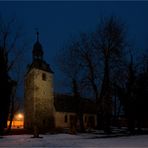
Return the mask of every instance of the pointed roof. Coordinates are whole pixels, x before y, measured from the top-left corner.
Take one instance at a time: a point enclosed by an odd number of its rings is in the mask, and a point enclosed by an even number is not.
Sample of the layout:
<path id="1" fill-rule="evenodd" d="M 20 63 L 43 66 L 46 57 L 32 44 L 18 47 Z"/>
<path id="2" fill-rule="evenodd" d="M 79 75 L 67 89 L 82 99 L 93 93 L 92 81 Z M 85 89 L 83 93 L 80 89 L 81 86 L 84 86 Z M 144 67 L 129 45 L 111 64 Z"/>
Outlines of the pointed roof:
<path id="1" fill-rule="evenodd" d="M 50 67 L 50 65 L 43 60 L 43 51 L 42 46 L 39 41 L 39 33 L 37 30 L 36 37 L 37 35 L 36 42 L 33 47 L 32 53 L 33 57 L 32 63 L 31 64 L 27 66 L 27 73 L 33 68 L 39 69 L 45 71 L 52 73 L 54 73 Z"/>
<path id="2" fill-rule="evenodd" d="M 36 35 L 37 35 L 37 39 L 35 45 L 34 43 L 32 54 L 33 52 L 33 58 L 41 58 L 42 60 L 43 56 L 43 51 L 42 46 L 39 41 L 39 32 L 37 32 Z"/>

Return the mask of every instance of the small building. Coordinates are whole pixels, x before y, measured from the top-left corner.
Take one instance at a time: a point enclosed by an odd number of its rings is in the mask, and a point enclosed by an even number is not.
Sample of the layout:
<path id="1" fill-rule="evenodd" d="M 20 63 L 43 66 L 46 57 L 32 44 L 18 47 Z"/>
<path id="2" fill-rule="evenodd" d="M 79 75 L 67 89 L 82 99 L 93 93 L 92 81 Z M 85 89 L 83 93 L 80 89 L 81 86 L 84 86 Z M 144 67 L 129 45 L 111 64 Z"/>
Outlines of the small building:
<path id="1" fill-rule="evenodd" d="M 84 128 L 95 128 L 97 123 L 95 122 L 97 121 L 96 116 L 96 105 L 94 101 L 83 98 L 82 97 L 78 105 L 76 98 L 73 97 L 73 96 L 61 94 L 55 94 L 54 98 L 55 114 L 54 113 L 55 121 L 55 127 L 58 128 L 68 128 L 72 125 L 70 124 L 77 124 L 75 125 L 78 129 L 80 126 L 80 122 L 79 115 L 81 115 L 83 119 Z"/>
<path id="2" fill-rule="evenodd" d="M 21 112 L 17 113 L 15 113 L 11 126 L 12 129 L 17 129 L 15 128 L 20 129 L 24 128 L 24 114 Z M 7 128 L 9 126 L 10 122 L 10 120 L 8 120 L 7 123 Z"/>
<path id="3" fill-rule="evenodd" d="M 45 131 L 47 131 L 53 128 L 67 128 L 71 126 L 71 124 L 75 124 L 78 128 L 79 124 L 78 115 L 79 111 L 81 111 L 83 118 L 85 128 L 90 126 L 95 127 L 96 125 L 95 102 L 89 100 L 83 99 L 79 105 L 81 104 L 81 110 L 77 110 L 80 106 L 78 108 L 78 104 L 76 101 L 77 99 L 71 96 L 65 95 L 54 95 L 54 91 L 53 82 L 54 73 L 50 67 L 43 58 L 44 53 L 43 50 L 42 46 L 39 41 L 39 34 L 37 31 L 37 40 L 33 47 L 32 54 L 32 63 L 28 66 L 27 71 L 25 75 L 25 80 L 24 101 L 24 127 L 27 129 L 33 129 L 34 125 L 41 129 Z"/>

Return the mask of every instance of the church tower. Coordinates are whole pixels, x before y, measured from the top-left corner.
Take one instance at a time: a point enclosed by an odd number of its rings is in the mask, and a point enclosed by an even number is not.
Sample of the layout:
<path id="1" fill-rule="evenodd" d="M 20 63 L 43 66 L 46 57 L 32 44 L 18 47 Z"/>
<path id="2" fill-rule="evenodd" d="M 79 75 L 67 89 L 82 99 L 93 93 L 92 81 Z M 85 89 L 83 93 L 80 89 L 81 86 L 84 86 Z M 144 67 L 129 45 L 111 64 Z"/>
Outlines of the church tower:
<path id="1" fill-rule="evenodd" d="M 25 80 L 24 105 L 24 111 L 25 115 L 24 122 L 24 127 L 27 129 L 33 129 L 34 125 L 35 125 L 40 129 L 46 131 L 54 127 L 54 110 L 55 112 L 54 105 L 53 86 L 53 72 L 48 64 L 44 61 L 43 56 L 44 52 L 43 51 L 42 46 L 39 41 L 39 34 L 37 31 L 37 40 L 33 47 L 32 54 L 32 62 L 28 67 L 27 72 L 25 76 Z"/>

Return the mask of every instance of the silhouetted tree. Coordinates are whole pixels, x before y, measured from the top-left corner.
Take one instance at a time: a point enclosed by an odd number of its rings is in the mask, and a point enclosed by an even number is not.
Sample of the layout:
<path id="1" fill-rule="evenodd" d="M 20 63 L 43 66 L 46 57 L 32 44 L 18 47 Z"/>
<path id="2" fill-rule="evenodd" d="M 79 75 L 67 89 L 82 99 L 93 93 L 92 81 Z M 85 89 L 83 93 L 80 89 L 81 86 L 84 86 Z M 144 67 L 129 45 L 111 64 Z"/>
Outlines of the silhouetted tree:
<path id="1" fill-rule="evenodd" d="M 81 75 L 80 76 L 81 70 L 81 62 L 78 57 L 75 51 L 76 50 L 78 46 L 77 47 L 78 42 L 76 41 L 72 41 L 74 42 L 69 43 L 69 45 L 64 48 L 62 52 L 58 55 L 58 59 L 57 60 L 60 68 L 63 73 L 67 76 L 67 80 L 69 79 L 71 84 L 71 88 L 73 96 L 74 98 L 75 96 L 76 105 L 77 103 L 76 109 L 76 113 L 80 122 L 80 130 L 83 131 L 84 131 L 83 118 L 83 114 L 81 108 L 82 108 L 81 105 L 80 87 L 80 83 Z"/>
<path id="2" fill-rule="evenodd" d="M 0 92 L 1 90 L 0 94 L 1 98 L 0 103 L 0 133 L 2 136 L 4 128 L 7 126 L 7 120 L 9 112 L 10 99 L 11 91 L 12 87 L 11 80 L 8 75 L 7 70 L 7 57 L 4 52 L 4 50 L 2 47 L 0 50 L 0 64 L 1 68 L 0 77 Z"/>
<path id="3" fill-rule="evenodd" d="M 99 94 L 99 87 L 100 73 L 99 73 L 101 70 L 100 61 L 98 51 L 95 50 L 93 42 L 93 38 L 92 34 L 81 33 L 79 39 L 78 47 L 76 49 L 77 54 L 81 62 L 81 65 L 84 70 L 83 75 L 83 81 L 82 83 L 84 87 L 88 87 L 90 90 L 88 91 L 92 90 L 93 94 L 93 95 L 97 101 Z"/>
<path id="4" fill-rule="evenodd" d="M 126 91 L 127 91 L 126 93 L 125 102 L 126 106 L 125 109 L 128 120 L 128 127 L 130 132 L 132 133 L 134 132 L 135 122 L 135 114 L 136 106 L 135 102 L 136 104 L 135 99 L 136 99 L 135 96 L 136 79 L 136 70 L 135 72 L 134 67 L 132 57 L 131 58 L 131 62 L 128 67 L 128 75 Z"/>
<path id="5" fill-rule="evenodd" d="M 0 17 L 0 65 L 1 69 L 0 74 L 0 114 L 0 133 L 3 134 L 3 131 L 6 126 L 7 126 L 7 122 L 9 111 L 10 104 L 13 92 L 12 94 L 12 91 L 13 89 L 16 85 L 12 79 L 11 72 L 16 68 L 16 64 L 21 58 L 23 51 L 25 43 L 22 42 L 20 35 L 20 29 L 17 24 L 16 21 L 16 19 L 11 19 L 7 21 Z M 15 75 L 16 75 L 16 73 L 12 73 Z"/>
<path id="6" fill-rule="evenodd" d="M 11 131 L 12 123 L 14 116 L 14 114 L 18 111 L 20 106 L 18 101 L 16 97 L 17 82 L 15 81 L 13 81 L 13 85 L 12 92 L 10 100 L 10 107 L 9 111 L 10 109 L 9 114 L 9 122 L 10 120 L 7 130 L 8 133 Z"/>
<path id="7" fill-rule="evenodd" d="M 137 124 L 136 126 L 138 127 L 138 131 L 140 132 L 142 127 L 145 126 L 144 124 L 148 119 L 146 115 L 148 114 L 148 107 L 147 109 L 148 101 L 147 102 L 148 94 L 148 59 L 147 52 L 140 60 L 139 58 L 140 64 L 140 69 L 138 69 L 138 73 L 136 77 L 136 82 L 135 93 L 134 91 L 135 95 L 135 113 Z"/>
<path id="8" fill-rule="evenodd" d="M 87 95 L 91 95 L 92 94 L 96 101 L 98 99 L 99 93 L 99 81 L 100 79 L 99 74 L 100 66 L 99 62 L 99 57 L 95 49 L 94 50 L 92 34 L 85 33 L 81 33 L 78 39 L 75 50 L 76 56 L 78 60 L 79 58 L 82 73 L 80 73 L 81 77 L 82 77 L 81 82 L 81 86 L 83 89 L 88 88 L 89 88 L 88 93 L 87 91 Z M 89 91 L 90 94 L 88 94 Z"/>
<path id="9" fill-rule="evenodd" d="M 73 50 L 74 56 L 72 57 L 76 58 L 77 62 L 74 62 L 74 64 L 69 66 L 69 61 L 73 61 L 71 57 L 68 54 L 68 58 L 64 58 L 64 60 L 67 59 L 69 60 L 62 65 L 67 66 L 68 66 L 68 71 L 69 69 L 72 73 L 71 67 L 80 69 L 81 68 L 81 72 L 76 74 L 83 78 L 81 80 L 81 84 L 88 86 L 92 89 L 97 102 L 97 106 L 98 110 L 97 112 L 100 119 L 97 123 L 101 123 L 103 120 L 102 124 L 98 125 L 100 127 L 104 128 L 105 131 L 109 132 L 110 130 L 111 119 L 112 111 L 112 82 L 111 76 L 113 72 L 113 66 L 118 66 L 118 68 L 123 55 L 123 49 L 125 46 L 125 29 L 122 23 L 121 23 L 114 17 L 109 17 L 111 18 L 105 20 L 101 22 L 97 30 L 92 34 L 85 34 L 87 33 L 80 34 L 80 36 L 77 41 L 73 42 L 74 43 Z M 102 79 L 101 89 L 99 93 L 99 91 L 100 87 L 99 82 L 100 79 Z M 103 72 L 103 76 L 101 76 L 101 72 Z M 70 74 L 69 71 L 68 74 Z M 73 74 L 75 74 L 74 71 Z M 112 72 L 111 70 L 112 67 Z M 72 81 L 75 82 L 77 81 Z"/>
<path id="10" fill-rule="evenodd" d="M 133 61 L 132 55 L 131 58 L 131 62 L 128 64 L 127 69 L 127 76 L 125 80 L 124 78 L 125 84 L 122 86 L 118 84 L 117 89 L 118 96 L 123 106 L 123 108 L 125 112 L 125 114 L 128 120 L 128 129 L 131 134 L 134 134 L 135 132 L 135 128 L 137 127 L 140 132 L 142 127 L 147 118 L 147 117 L 144 115 L 148 113 L 147 106 L 147 99 L 148 95 L 147 91 L 148 89 L 148 85 L 147 81 L 148 81 L 146 66 L 144 60 L 142 63 L 140 62 L 142 64 L 142 68 L 138 63 L 138 66 L 140 66 L 140 68 L 137 68 L 137 65 Z M 138 62 L 141 60 L 139 58 Z"/>
<path id="11" fill-rule="evenodd" d="M 98 27 L 98 30 L 96 31 L 94 37 L 95 35 L 96 49 L 100 51 L 101 51 L 102 60 L 104 69 L 103 72 L 103 76 L 101 88 L 100 95 L 99 99 L 97 100 L 98 110 L 98 116 L 100 119 L 101 120 L 97 122 L 99 123 L 99 122 L 103 121 L 101 126 L 102 126 L 107 133 L 111 132 L 110 131 L 111 120 L 112 112 L 112 95 L 111 72 L 111 65 L 115 62 L 117 66 L 118 64 L 116 63 L 118 63 L 122 57 L 123 53 L 123 50 L 126 44 L 125 31 L 125 27 L 118 19 L 114 17 L 109 17 L 111 18 L 105 19 L 103 20 Z"/>

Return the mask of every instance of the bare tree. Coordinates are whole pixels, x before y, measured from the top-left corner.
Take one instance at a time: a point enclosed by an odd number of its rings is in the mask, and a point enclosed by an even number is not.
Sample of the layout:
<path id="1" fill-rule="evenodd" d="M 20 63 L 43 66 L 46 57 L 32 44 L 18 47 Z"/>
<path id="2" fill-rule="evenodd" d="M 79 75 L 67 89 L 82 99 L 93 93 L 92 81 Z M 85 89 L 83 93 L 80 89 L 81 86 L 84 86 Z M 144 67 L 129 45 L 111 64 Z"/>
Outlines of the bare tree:
<path id="1" fill-rule="evenodd" d="M 99 77 L 98 70 L 99 72 L 99 64 L 98 55 L 94 49 L 93 46 L 92 38 L 91 34 L 81 33 L 78 39 L 70 43 L 72 44 L 67 48 L 65 48 L 69 50 L 63 50 L 63 55 L 60 55 L 59 60 L 60 58 L 60 62 L 59 62 L 62 69 L 66 74 L 67 76 L 71 78 L 72 87 L 73 89 L 73 93 L 76 98 L 80 98 L 77 100 L 78 104 L 78 111 L 81 128 L 82 132 L 84 130 L 83 123 L 83 113 L 81 105 L 80 107 L 81 101 L 80 96 L 83 96 L 83 91 L 84 93 L 85 89 L 89 89 L 90 90 L 86 92 L 87 96 L 91 94 L 89 93 L 92 92 L 93 96 L 97 100 L 99 92 L 99 87 L 98 82 L 100 78 Z"/>
<path id="2" fill-rule="evenodd" d="M 0 128 L 1 133 L 3 133 L 3 131 L 7 124 L 7 122 L 9 111 L 11 97 L 12 98 L 14 98 L 14 94 L 13 87 L 17 84 L 12 80 L 14 75 L 16 75 L 16 74 L 13 70 L 18 66 L 15 66 L 22 62 L 18 62 L 18 61 L 22 61 L 22 55 L 25 47 L 25 43 L 26 42 L 22 41 L 21 34 L 21 29 L 17 24 L 17 23 L 16 19 L 10 19 L 7 21 L 0 17 L 0 55 L 1 63 L 0 61 L 1 66 L 1 70 L 0 75 L 1 75 L 0 80 L 0 87 L 1 93 L 0 91 L 0 96 L 2 96 L 4 97 L 1 97 L 0 104 Z M 13 97 L 12 96 L 13 93 Z"/>
<path id="3" fill-rule="evenodd" d="M 98 106 L 98 117 L 101 117 L 100 121 L 103 121 L 101 126 L 103 127 L 106 132 L 110 132 L 111 119 L 112 111 L 112 95 L 111 76 L 111 65 L 115 62 L 117 66 L 118 60 L 119 62 L 121 58 L 123 53 L 123 50 L 126 44 L 125 37 L 125 27 L 118 19 L 114 17 L 109 17 L 111 18 L 104 19 L 100 24 L 98 27 L 98 28 L 94 35 L 94 39 L 96 43 L 95 46 L 97 50 L 101 51 L 102 60 L 104 69 L 103 72 L 103 76 L 100 94 L 100 96 L 97 102 Z"/>
<path id="4" fill-rule="evenodd" d="M 12 123 L 14 116 L 14 115 L 19 109 L 19 105 L 18 101 L 16 97 L 16 88 L 17 84 L 16 81 L 13 81 L 12 96 L 11 94 L 10 103 L 10 107 L 9 111 L 10 109 L 9 116 L 9 120 L 10 122 L 8 126 L 7 132 L 10 132 L 11 131 Z"/>
<path id="5" fill-rule="evenodd" d="M 85 88 L 86 86 L 89 87 L 89 93 L 91 89 L 92 90 L 96 100 L 97 104 L 98 123 L 98 127 L 99 127 L 103 128 L 106 132 L 110 132 L 111 119 L 112 113 L 112 98 L 113 94 L 112 91 L 112 87 L 114 82 L 112 78 L 116 75 L 117 71 L 121 70 L 122 65 L 123 49 L 124 49 L 126 45 L 125 30 L 125 26 L 118 20 L 114 17 L 111 17 L 102 21 L 101 21 L 96 31 L 91 34 L 82 33 L 77 40 L 78 41 L 73 42 L 74 44 L 73 48 L 69 48 L 71 49 L 67 52 L 72 51 L 74 56 L 73 56 L 77 62 L 75 62 L 67 53 L 66 55 L 68 56 L 63 59 L 65 60 L 69 60 L 62 65 L 67 66 L 67 68 L 63 68 L 69 70 L 74 74 L 74 73 L 71 68 L 76 69 L 81 71 L 75 73 L 81 78 L 80 84 Z M 72 61 L 73 61 L 74 64 L 67 64 Z M 70 74 L 70 72 L 67 73 Z M 78 66 L 79 68 L 76 67 Z"/>
<path id="6" fill-rule="evenodd" d="M 78 55 L 81 62 L 81 65 L 84 70 L 83 75 L 83 79 L 82 83 L 83 87 L 88 87 L 93 90 L 93 95 L 97 101 L 99 94 L 99 88 L 100 72 L 101 70 L 100 65 L 100 61 L 98 51 L 96 51 L 94 47 L 93 42 L 92 34 L 81 33 L 80 36 L 78 47 L 77 46 L 76 51 Z"/>
<path id="7" fill-rule="evenodd" d="M 78 55 L 76 51 L 78 47 L 78 43 L 77 41 L 73 41 L 67 45 L 67 47 L 66 45 L 62 51 L 63 52 L 58 55 L 58 57 L 57 62 L 58 60 L 58 64 L 61 70 L 61 71 L 68 77 L 66 78 L 70 80 L 72 93 L 75 99 L 77 105 L 76 108 L 76 112 L 79 118 L 81 131 L 85 130 L 84 129 L 83 122 L 82 112 L 80 110 L 80 92 L 80 86 L 81 74 L 80 74 L 82 69 L 81 68 L 81 61 L 79 60 Z"/>

